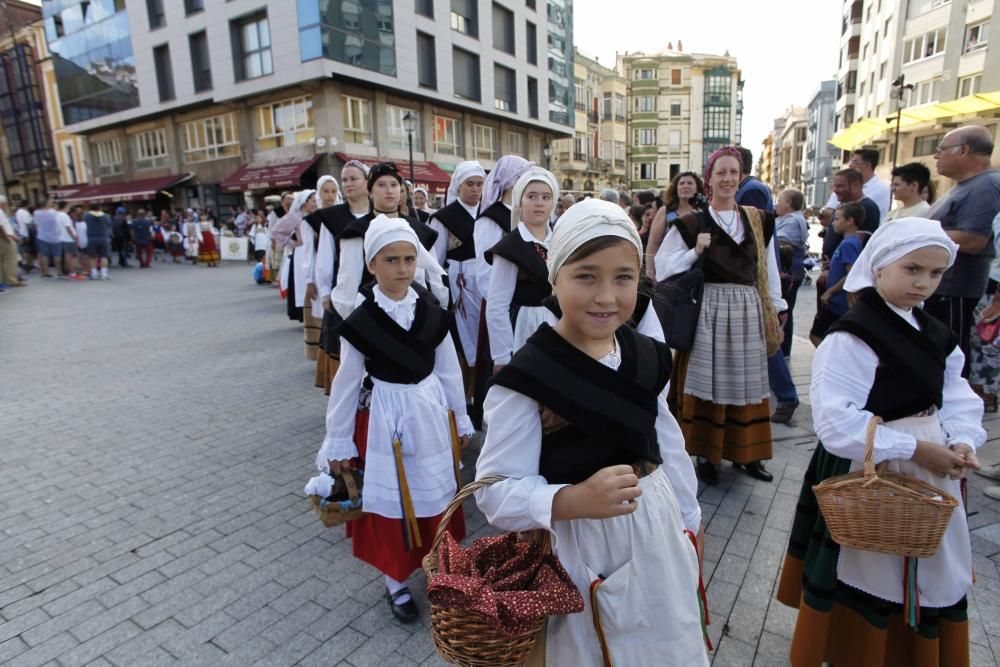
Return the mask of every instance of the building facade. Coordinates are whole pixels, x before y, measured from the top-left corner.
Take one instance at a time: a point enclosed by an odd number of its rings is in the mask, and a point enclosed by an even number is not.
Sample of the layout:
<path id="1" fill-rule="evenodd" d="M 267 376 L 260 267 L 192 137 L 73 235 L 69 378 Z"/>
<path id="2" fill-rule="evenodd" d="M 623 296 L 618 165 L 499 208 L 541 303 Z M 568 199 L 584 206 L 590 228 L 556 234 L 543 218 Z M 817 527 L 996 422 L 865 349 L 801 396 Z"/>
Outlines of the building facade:
<path id="1" fill-rule="evenodd" d="M 822 81 L 810 100 L 806 110 L 807 122 L 805 154 L 802 169 L 803 192 L 807 206 L 822 207 L 829 198 L 830 186 L 833 170 L 833 153 L 837 151 L 828 143 L 833 133 L 836 97 L 836 80 Z"/>
<path id="2" fill-rule="evenodd" d="M 765 184 L 773 189 L 774 185 L 773 179 L 774 139 L 772 134 L 767 134 L 762 141 L 760 150 L 755 167 L 755 176 Z"/>
<path id="3" fill-rule="evenodd" d="M 615 71 L 602 65 L 595 59 L 577 51 L 574 56 L 574 102 L 575 122 L 573 138 L 556 140 L 551 147 L 550 168 L 556 175 L 562 191 L 576 196 L 597 194 L 603 188 L 621 189 L 627 186 L 625 159 L 627 141 L 626 122 L 626 111 L 628 88 L 626 80 Z"/>
<path id="4" fill-rule="evenodd" d="M 67 199 L 152 200 L 156 207 L 198 206 L 225 211 L 246 201 L 259 206 L 264 195 L 314 184 L 319 173 L 337 174 L 346 159 L 394 160 L 407 175 L 411 138 L 416 182 L 443 196 L 453 166 L 465 159 L 479 159 L 488 170 L 506 152 L 520 153 L 540 163 L 547 143 L 572 131 L 573 90 L 567 78 L 573 67 L 571 0 L 544 3 L 497 0 L 485 7 L 475 0 L 344 3 L 296 0 L 294 12 L 287 1 L 232 0 L 225 2 L 148 0 L 126 4 L 120 0 L 53 0 L 45 3 L 45 28 L 59 80 L 63 113 L 72 130 L 86 135 L 94 187 L 69 194 Z M 416 120 L 411 136 L 404 121 Z"/>
<path id="5" fill-rule="evenodd" d="M 628 146 L 627 156 L 631 189 L 662 188 L 680 172 L 690 170 L 701 172 L 711 152 L 723 145 L 740 143 L 742 131 L 742 100 L 743 80 L 735 58 L 727 54 L 721 56 L 684 52 L 680 41 L 675 51 L 671 43 L 666 50 L 657 54 L 629 53 L 618 56 L 617 69 L 628 82 L 629 94 L 627 113 Z"/>
<path id="6" fill-rule="evenodd" d="M 774 185 L 775 192 L 788 188 L 799 190 L 804 190 L 803 173 L 808 124 L 806 110 L 801 107 L 792 107 L 787 112 L 779 134 L 775 137 L 776 173 Z"/>

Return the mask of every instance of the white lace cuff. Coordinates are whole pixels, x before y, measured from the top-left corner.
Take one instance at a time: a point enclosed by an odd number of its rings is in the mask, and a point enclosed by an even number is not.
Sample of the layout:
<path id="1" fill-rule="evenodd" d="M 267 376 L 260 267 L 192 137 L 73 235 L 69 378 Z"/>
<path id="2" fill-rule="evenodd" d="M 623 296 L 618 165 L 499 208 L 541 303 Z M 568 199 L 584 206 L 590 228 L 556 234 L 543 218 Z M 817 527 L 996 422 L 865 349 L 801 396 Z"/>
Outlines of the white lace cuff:
<path id="1" fill-rule="evenodd" d="M 317 455 L 315 463 L 318 470 L 323 471 L 329 471 L 329 460 L 342 460 L 354 458 L 358 456 L 358 450 L 352 438 L 326 438 Z"/>

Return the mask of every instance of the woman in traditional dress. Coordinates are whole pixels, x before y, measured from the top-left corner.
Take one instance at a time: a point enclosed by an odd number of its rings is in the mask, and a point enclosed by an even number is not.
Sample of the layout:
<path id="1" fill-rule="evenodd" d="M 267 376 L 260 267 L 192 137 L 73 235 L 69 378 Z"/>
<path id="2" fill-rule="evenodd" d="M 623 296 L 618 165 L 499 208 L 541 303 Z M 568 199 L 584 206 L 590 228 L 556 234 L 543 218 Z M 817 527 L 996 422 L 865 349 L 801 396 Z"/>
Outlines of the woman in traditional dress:
<path id="1" fill-rule="evenodd" d="M 327 433 L 317 459 L 318 468 L 336 473 L 360 460 L 364 468 L 363 517 L 346 525 L 354 556 L 375 567 L 385 575 L 386 597 L 392 614 L 402 622 L 413 622 L 419 614 L 404 581 L 418 568 L 431 547 L 441 515 L 459 487 L 457 453 L 474 431 L 465 411 L 465 399 L 456 350 L 449 331 L 451 319 L 449 312 L 429 299 L 426 291 L 414 282 L 418 256 L 426 253 L 409 221 L 378 215 L 369 225 L 363 241 L 368 270 L 376 279 L 367 295 L 356 294 L 357 306 L 339 326 L 341 365 L 334 380 L 326 417 Z M 449 531 L 459 540 L 465 536 L 464 516 L 458 511 L 449 523 Z M 359 400 L 366 375 L 371 378 L 370 409 L 359 412 Z M 449 412 L 454 413 L 458 442 L 452 440 Z M 356 429 L 358 419 L 367 420 L 367 427 Z M 366 432 L 366 437 L 355 439 L 355 432 Z"/>
<path id="2" fill-rule="evenodd" d="M 692 349 L 676 355 L 669 402 L 683 429 L 689 453 L 700 457 L 696 472 L 708 484 L 718 483 L 718 466 L 724 458 L 753 477 L 768 482 L 773 478 L 762 463 L 772 455 L 765 326 L 780 337 L 777 314 L 786 310 L 780 294 L 780 279 L 774 247 L 774 215 L 751 208 L 737 207 L 734 197 L 742 177 L 742 158 L 736 149 L 728 146 L 716 150 L 709 158 L 704 181 L 710 185 L 710 203 L 706 210 L 690 213 L 675 220 L 657 254 L 657 278 L 662 279 L 687 271 L 703 257 L 704 294 Z"/>
<path id="3" fill-rule="evenodd" d="M 507 478 L 475 493 L 478 506 L 492 525 L 507 531 L 550 530 L 553 550 L 584 597 L 585 612 L 548 618 L 545 665 L 708 665 L 699 600 L 699 559 L 696 545 L 701 517 L 694 472 L 676 422 L 667 409 L 664 393 L 671 367 L 670 349 L 626 325 L 636 307 L 643 249 L 636 228 L 619 206 L 592 198 L 574 206 L 559 219 L 549 246 L 547 274 L 563 313 L 554 327 L 544 322 L 494 379 L 486 401 L 487 437 L 477 464 L 477 478 L 500 474 Z"/>
<path id="4" fill-rule="evenodd" d="M 214 232 L 214 225 L 211 216 L 206 213 L 199 224 L 200 240 L 198 247 L 198 260 L 210 267 L 216 267 L 221 259 Z"/>
<path id="5" fill-rule="evenodd" d="M 295 195 L 289 210 L 270 232 L 275 245 L 284 249 L 284 272 L 285 283 L 288 294 L 288 315 L 290 319 L 304 323 L 304 311 L 306 288 L 312 272 L 313 244 L 313 231 L 309 224 L 303 224 L 305 216 L 313 213 L 316 209 L 315 190 L 304 190 Z M 308 340 L 306 353 L 308 359 Z"/>
<path id="6" fill-rule="evenodd" d="M 303 276 L 307 282 L 303 302 L 303 320 L 307 360 L 318 361 L 320 351 L 319 346 L 321 335 L 323 310 L 316 283 L 316 269 L 322 224 L 319 214 L 320 210 L 329 208 L 340 202 L 339 186 L 333 176 L 325 175 L 319 178 L 317 182 L 315 203 L 311 212 L 305 213 L 303 226 L 310 229 L 302 231 L 304 244 L 310 247 L 303 252 L 303 261 L 309 260 L 303 268 Z M 305 243 L 307 235 L 309 242 Z"/>
<path id="7" fill-rule="evenodd" d="M 961 374 L 965 358 L 950 330 L 918 306 L 935 292 L 945 271 L 954 263 L 959 248 L 934 220 L 906 217 L 876 230 L 849 273 L 844 290 L 858 294 L 859 300 L 836 322 L 814 355 L 810 393 L 815 428 L 820 440 L 804 477 L 776 599 L 799 610 L 791 650 L 793 667 L 818 667 L 823 663 L 856 667 L 966 667 L 970 664 L 966 597 L 973 583 L 973 562 L 965 507 L 956 508 L 933 557 L 913 559 L 844 547 L 834 541 L 818 508 L 812 485 L 862 467 L 869 425 L 875 415 L 884 421 L 874 430 L 874 462 L 923 481 L 962 501 L 962 477 L 979 466 L 974 452 L 987 438 L 981 424 L 983 405 Z"/>

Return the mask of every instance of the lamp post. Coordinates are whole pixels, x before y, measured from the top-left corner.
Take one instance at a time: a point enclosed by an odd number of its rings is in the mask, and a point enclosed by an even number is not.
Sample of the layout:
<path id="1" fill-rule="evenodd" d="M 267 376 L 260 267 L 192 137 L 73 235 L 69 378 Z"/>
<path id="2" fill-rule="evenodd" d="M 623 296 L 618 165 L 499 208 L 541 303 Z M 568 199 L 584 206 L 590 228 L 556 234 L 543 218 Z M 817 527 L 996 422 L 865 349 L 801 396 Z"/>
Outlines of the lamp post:
<path id="1" fill-rule="evenodd" d="M 408 136 L 409 160 L 410 181 L 415 185 L 413 153 L 413 135 L 417 126 L 417 117 L 408 111 L 402 116 L 402 124 Z"/>
<path id="2" fill-rule="evenodd" d="M 550 144 L 547 143 L 543 148 L 543 155 L 545 159 L 546 163 L 546 169 L 550 171 L 551 157 L 553 152 Z"/>
<path id="3" fill-rule="evenodd" d="M 912 84 L 905 84 L 905 75 L 900 73 L 900 76 L 891 83 L 891 95 L 896 101 L 895 137 L 893 155 L 893 169 L 896 169 L 898 155 L 900 130 L 901 112 L 905 106 L 903 92 L 905 90 L 912 90 L 916 87 Z"/>

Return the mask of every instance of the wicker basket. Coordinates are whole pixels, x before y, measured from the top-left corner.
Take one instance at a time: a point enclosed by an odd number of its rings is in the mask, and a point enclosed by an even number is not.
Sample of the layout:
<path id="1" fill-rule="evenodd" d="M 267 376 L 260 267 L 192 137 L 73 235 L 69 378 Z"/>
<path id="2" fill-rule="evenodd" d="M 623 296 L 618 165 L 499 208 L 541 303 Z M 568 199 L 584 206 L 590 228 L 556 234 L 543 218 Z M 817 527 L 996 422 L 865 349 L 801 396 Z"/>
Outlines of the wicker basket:
<path id="1" fill-rule="evenodd" d="M 360 501 L 360 495 L 358 484 L 360 477 L 355 471 L 350 470 L 345 473 L 336 474 L 335 479 L 342 479 L 348 492 L 349 500 L 345 501 L 334 501 L 320 498 L 314 495 L 309 496 L 310 503 L 325 527 L 330 528 L 361 517 L 363 512 Z"/>
<path id="2" fill-rule="evenodd" d="M 541 618 L 528 630 L 514 637 L 507 636 L 491 627 L 484 616 L 475 611 L 450 609 L 431 603 L 431 629 L 434 643 L 439 653 L 447 662 L 465 667 L 518 667 L 524 665 L 546 623 L 546 618 Z M 461 507 L 464 500 L 476 491 L 503 480 L 505 476 L 493 475 L 465 485 L 448 505 L 439 524 L 431 550 L 423 560 L 423 568 L 429 582 L 438 571 L 438 550 L 452 515 Z M 538 530 L 521 533 L 522 538 L 543 541 L 544 552 L 549 552 L 550 545 L 547 531 Z"/>
<path id="3" fill-rule="evenodd" d="M 873 416 L 867 427 L 864 469 L 851 473 L 830 478 L 812 487 L 831 536 L 840 545 L 856 549 L 906 557 L 926 558 L 934 554 L 949 523 L 953 511 L 958 504 L 957 500 L 942 490 L 921 480 L 896 472 L 888 472 L 884 463 L 876 467 L 873 461 L 875 432 L 882 419 Z"/>

